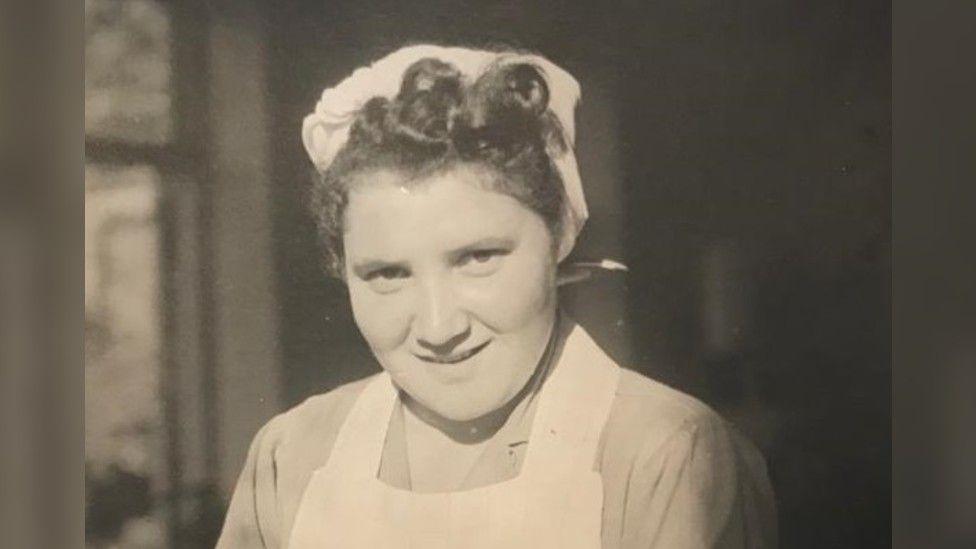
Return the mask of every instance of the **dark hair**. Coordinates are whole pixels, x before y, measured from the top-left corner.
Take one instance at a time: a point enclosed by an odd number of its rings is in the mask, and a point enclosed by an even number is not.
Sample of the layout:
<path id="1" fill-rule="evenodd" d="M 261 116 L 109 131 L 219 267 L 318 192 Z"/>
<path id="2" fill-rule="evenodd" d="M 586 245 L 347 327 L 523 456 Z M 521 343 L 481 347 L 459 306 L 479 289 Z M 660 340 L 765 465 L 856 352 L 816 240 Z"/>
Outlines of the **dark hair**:
<path id="1" fill-rule="evenodd" d="M 564 192 L 559 174 L 547 152 L 547 147 L 566 148 L 558 120 L 548 109 L 549 89 L 537 66 L 522 62 L 496 63 L 470 85 L 463 84 L 460 72 L 451 64 L 432 58 L 416 61 L 405 71 L 400 89 L 396 98 L 375 97 L 366 103 L 351 126 L 349 138 L 328 168 L 321 173 L 312 188 L 311 204 L 326 256 L 326 268 L 333 276 L 342 277 L 344 255 L 342 246 L 343 216 L 350 188 L 356 176 L 373 171 L 392 170 L 411 181 L 439 173 L 461 164 L 473 164 L 488 168 L 492 189 L 511 196 L 542 217 L 556 242 L 561 233 Z"/>

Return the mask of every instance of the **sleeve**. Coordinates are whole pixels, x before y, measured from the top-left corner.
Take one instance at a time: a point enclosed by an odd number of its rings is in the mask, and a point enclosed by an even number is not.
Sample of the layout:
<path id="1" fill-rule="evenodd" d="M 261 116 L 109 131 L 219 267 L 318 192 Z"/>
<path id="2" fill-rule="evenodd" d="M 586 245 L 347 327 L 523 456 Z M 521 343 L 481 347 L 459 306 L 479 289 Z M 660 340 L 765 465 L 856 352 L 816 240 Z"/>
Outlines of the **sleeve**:
<path id="1" fill-rule="evenodd" d="M 628 549 L 666 548 L 671 549 L 765 549 L 775 547 L 777 542 L 775 505 L 762 458 L 750 444 L 728 428 L 719 417 L 689 421 L 660 444 L 643 448 L 635 461 L 627 486 L 622 547 Z"/>
<path id="2" fill-rule="evenodd" d="M 238 479 L 225 519 L 221 534 L 216 545 L 216 549 L 276 549 L 280 546 L 277 537 L 275 511 L 276 487 L 273 437 L 268 434 L 273 422 L 269 422 L 257 433 L 252 442 L 242 471 Z"/>

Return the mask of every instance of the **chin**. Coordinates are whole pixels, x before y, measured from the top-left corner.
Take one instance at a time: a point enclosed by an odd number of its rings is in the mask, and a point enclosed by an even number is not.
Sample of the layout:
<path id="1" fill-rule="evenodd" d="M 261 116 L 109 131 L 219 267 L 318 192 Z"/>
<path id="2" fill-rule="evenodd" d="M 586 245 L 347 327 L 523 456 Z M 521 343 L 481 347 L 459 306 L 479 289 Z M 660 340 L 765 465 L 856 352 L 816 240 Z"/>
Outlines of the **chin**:
<path id="1" fill-rule="evenodd" d="M 390 374 L 395 384 L 421 406 L 447 420 L 457 422 L 471 421 L 492 413 L 506 406 L 519 392 L 532 376 L 538 358 L 534 356 L 515 356 L 505 353 L 499 353 L 490 345 L 483 353 L 475 357 L 469 364 L 445 366 L 418 362 L 411 357 L 387 362 L 385 368 Z M 496 366 L 507 364 L 533 365 L 508 368 Z"/>
<path id="2" fill-rule="evenodd" d="M 497 394 L 487 393 L 482 389 L 475 386 L 469 387 L 454 385 L 440 388 L 436 393 L 427 391 L 412 391 L 406 387 L 402 387 L 410 396 L 424 407 L 445 419 L 456 422 L 464 422 L 471 421 L 491 413 L 501 408 L 507 404 L 509 399 L 507 394 Z"/>

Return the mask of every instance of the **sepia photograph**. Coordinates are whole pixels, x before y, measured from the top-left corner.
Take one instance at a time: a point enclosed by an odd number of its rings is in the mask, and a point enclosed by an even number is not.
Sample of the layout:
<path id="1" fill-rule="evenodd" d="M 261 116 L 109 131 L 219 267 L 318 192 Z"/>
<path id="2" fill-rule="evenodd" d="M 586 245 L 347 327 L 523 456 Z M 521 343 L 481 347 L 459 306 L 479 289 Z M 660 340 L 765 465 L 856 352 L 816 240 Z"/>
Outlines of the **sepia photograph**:
<path id="1" fill-rule="evenodd" d="M 883 0 L 621 2 L 517 1 L 84 0 L 84 531 L 88 549 L 514 548 L 651 549 L 883 548 L 892 545 L 891 326 L 891 4 Z"/>

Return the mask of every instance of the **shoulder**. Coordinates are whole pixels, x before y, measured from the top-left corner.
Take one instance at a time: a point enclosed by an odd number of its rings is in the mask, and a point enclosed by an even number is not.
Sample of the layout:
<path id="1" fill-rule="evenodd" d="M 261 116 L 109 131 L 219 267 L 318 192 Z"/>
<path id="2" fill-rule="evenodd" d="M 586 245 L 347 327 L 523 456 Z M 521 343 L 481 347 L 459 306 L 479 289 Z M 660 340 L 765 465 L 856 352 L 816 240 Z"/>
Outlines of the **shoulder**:
<path id="1" fill-rule="evenodd" d="M 717 413 L 696 398 L 643 375 L 618 363 L 579 325 L 569 323 L 570 328 L 566 328 L 564 354 L 573 354 L 573 361 L 600 363 L 613 366 L 619 374 L 608 418 L 603 430 L 603 439 L 608 450 L 628 452 L 637 444 L 641 446 L 652 446 L 656 443 L 662 443 L 669 436 L 681 430 L 692 430 L 698 427 L 711 426 L 721 427 L 724 423 Z"/>
<path id="2" fill-rule="evenodd" d="M 262 427 L 255 439 L 259 454 L 273 454 L 278 460 L 289 455 L 301 455 L 306 451 L 311 451 L 310 455 L 318 455 L 314 450 L 324 448 L 326 455 L 353 405 L 364 388 L 380 374 L 375 375 L 340 386 L 328 392 L 312 396 L 301 403 L 275 416 Z"/>
<path id="3" fill-rule="evenodd" d="M 621 367 L 618 387 L 603 435 L 605 456 L 630 468 L 640 462 L 656 461 L 670 455 L 673 462 L 691 459 L 693 451 L 713 458 L 715 467 L 732 458 L 735 436 L 730 425 L 709 406 L 692 396 L 628 369 Z"/>
<path id="4" fill-rule="evenodd" d="M 610 419 L 621 422 L 630 429 L 632 435 L 666 433 L 704 428 L 722 429 L 727 425 L 721 416 L 705 403 L 690 395 L 629 369 L 621 368 L 618 386 Z"/>
<path id="5" fill-rule="evenodd" d="M 611 419 L 608 423 L 604 463 L 604 479 L 611 493 L 609 500 L 620 508 L 628 539 L 655 540 L 668 547 L 693 547 L 733 546 L 766 547 L 775 545 L 775 501 L 761 457 L 751 444 L 742 437 L 717 413 L 698 399 L 629 370 L 622 370 Z M 688 529 L 687 524 L 696 524 L 696 529 Z"/>

